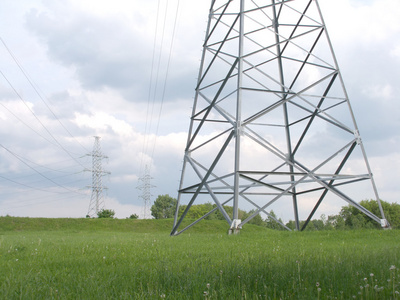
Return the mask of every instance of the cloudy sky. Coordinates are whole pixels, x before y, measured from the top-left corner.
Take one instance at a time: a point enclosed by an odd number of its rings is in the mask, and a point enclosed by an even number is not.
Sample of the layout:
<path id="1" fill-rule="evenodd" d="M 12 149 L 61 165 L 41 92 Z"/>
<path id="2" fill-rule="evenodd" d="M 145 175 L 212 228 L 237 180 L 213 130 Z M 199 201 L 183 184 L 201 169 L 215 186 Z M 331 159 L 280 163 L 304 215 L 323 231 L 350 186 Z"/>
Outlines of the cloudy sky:
<path id="1" fill-rule="evenodd" d="M 40 217 L 84 217 L 89 207 L 91 178 L 90 170 L 94 136 L 101 136 L 102 153 L 109 158 L 103 161 L 103 169 L 112 173 L 102 179 L 108 188 L 105 194 L 105 207 L 116 210 L 116 217 L 123 218 L 133 213 L 142 215 L 143 201 L 137 188 L 146 165 L 150 167 L 153 201 L 157 195 L 166 194 L 176 197 L 185 143 L 210 1 L 171 0 L 167 1 L 145 0 L 2 0 L 0 7 L 0 215 Z M 396 0 L 321 0 L 319 1 L 375 178 L 381 199 L 390 202 L 400 202 L 400 151 L 400 84 L 400 2 Z"/>

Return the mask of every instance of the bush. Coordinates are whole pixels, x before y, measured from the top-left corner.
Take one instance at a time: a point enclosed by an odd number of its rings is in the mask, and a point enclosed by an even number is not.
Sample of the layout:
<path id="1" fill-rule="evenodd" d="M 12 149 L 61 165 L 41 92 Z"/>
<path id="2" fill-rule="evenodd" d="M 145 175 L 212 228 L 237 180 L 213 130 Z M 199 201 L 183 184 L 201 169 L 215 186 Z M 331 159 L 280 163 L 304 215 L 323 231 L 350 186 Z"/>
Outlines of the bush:
<path id="1" fill-rule="evenodd" d="M 100 218 L 114 218 L 115 212 L 114 210 L 108 209 L 103 209 L 97 213 L 99 219 Z"/>

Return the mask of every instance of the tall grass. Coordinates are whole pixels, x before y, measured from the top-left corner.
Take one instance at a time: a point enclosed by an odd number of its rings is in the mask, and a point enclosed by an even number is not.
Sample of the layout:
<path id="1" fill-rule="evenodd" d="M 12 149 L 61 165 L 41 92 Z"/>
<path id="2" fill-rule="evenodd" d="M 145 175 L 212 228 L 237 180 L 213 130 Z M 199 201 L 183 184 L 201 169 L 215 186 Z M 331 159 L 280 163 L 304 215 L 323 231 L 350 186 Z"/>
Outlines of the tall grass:
<path id="1" fill-rule="evenodd" d="M 114 220 L 114 229 L 103 227 L 97 219 L 97 230 L 91 230 L 84 226 L 60 225 L 60 230 L 28 230 L 28 228 L 16 230 L 18 226 L 0 227 L 0 299 L 250 299 L 399 299 L 400 283 L 400 250 L 399 231 L 392 230 L 303 232 L 279 232 L 251 227 L 238 235 L 227 235 L 222 229 L 225 223 L 203 221 L 204 226 L 200 225 L 176 237 L 167 235 L 172 226 L 171 220 L 160 222 L 156 220 L 129 223 L 125 220 Z M 115 225 L 119 221 L 127 226 Z"/>

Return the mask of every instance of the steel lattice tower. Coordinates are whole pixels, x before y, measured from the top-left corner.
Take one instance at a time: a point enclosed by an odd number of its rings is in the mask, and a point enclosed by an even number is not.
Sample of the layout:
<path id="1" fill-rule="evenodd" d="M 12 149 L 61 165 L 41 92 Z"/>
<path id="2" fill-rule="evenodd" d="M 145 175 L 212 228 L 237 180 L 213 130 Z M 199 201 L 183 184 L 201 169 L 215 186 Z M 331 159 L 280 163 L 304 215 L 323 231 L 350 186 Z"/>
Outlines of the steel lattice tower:
<path id="1" fill-rule="evenodd" d="M 143 212 L 143 219 L 145 219 L 149 218 L 149 214 L 148 213 L 150 208 L 151 202 L 151 193 L 150 188 L 154 187 L 150 182 L 152 178 L 150 175 L 150 171 L 147 165 L 146 164 L 144 175 L 138 179 L 142 182 L 141 183 L 137 188 L 142 191 L 142 195 L 138 197 L 143 199 L 144 203 Z"/>
<path id="2" fill-rule="evenodd" d="M 212 0 L 206 33 L 187 142 L 185 152 L 174 225 L 171 235 L 179 234 L 216 210 L 220 210 L 230 227 L 230 232 L 236 232 L 259 213 L 269 215 L 270 208 L 292 210 L 297 229 L 300 230 L 300 215 L 306 222 L 304 228 L 321 206 L 341 201 L 354 206 L 384 227 L 388 226 L 344 84 L 320 10 L 317 0 Z M 180 230 L 181 223 L 194 204 L 212 201 L 214 209 L 187 227 Z M 378 203 L 381 216 L 376 216 L 357 203 L 363 195 L 371 195 Z M 256 211 L 243 221 L 239 218 L 239 206 Z M 233 206 L 233 214 L 228 214 L 224 205 Z M 178 215 L 179 205 L 187 205 L 183 213 Z"/>
<path id="3" fill-rule="evenodd" d="M 107 174 L 110 174 L 110 172 L 104 171 L 102 167 L 102 160 L 109 157 L 102 154 L 100 142 L 100 137 L 96 136 L 95 135 L 95 139 L 93 149 L 91 154 L 87 154 L 92 157 L 92 169 L 90 170 L 92 174 L 92 185 L 89 187 L 92 189 L 91 198 L 87 215 L 90 217 L 94 217 L 97 216 L 98 212 L 104 208 L 103 190 L 107 188 L 102 184 L 102 177 Z"/>

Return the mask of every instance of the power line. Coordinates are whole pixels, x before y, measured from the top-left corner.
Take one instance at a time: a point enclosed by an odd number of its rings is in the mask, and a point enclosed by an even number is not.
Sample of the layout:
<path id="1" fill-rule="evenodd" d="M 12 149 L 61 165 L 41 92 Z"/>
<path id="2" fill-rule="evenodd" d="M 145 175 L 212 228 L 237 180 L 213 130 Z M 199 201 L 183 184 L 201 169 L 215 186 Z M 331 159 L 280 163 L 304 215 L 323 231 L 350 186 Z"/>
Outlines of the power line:
<path id="1" fill-rule="evenodd" d="M 54 117 L 68 134 L 86 151 L 88 150 L 71 134 L 71 133 L 64 125 L 58 117 L 50 107 L 42 96 L 41 93 L 39 93 L 37 85 L 22 66 L 18 59 L 16 57 L 12 52 L 5 42 L 1 36 L 0 40 L 9 54 L 12 58 L 20 70 L 31 86 L 35 92 L 44 104 Z M 3 73 L 2 72 L 3 77 L 5 77 Z"/>
<path id="2" fill-rule="evenodd" d="M 45 179 L 62 188 L 71 192 L 77 192 L 73 190 L 58 183 L 52 179 L 48 177 L 41 172 L 36 169 L 23 160 L 23 158 L 18 155 L 2 145 L 1 143 L 0 146 L 1 147 L 9 153 L 16 158 L 22 163 L 30 169 Z"/>
<path id="3" fill-rule="evenodd" d="M 58 146 L 73 159 L 79 164 L 83 167 L 84 167 L 66 148 L 62 145 L 61 144 L 53 135 L 41 121 L 37 116 L 29 107 L 26 103 L 25 101 L 5 75 L 4 73 L 0 71 L 0 72 L 12 89 L 18 97 L 43 128 L 50 136 L 55 142 L 57 146 Z M 25 125 L 36 133 L 47 141 L 53 145 L 55 145 L 55 144 L 51 142 L 46 138 L 45 138 L 30 126 L 24 122 L 22 121 L 24 125 Z M 18 118 L 17 119 L 21 121 L 21 120 L 22 119 Z M 1 106 L 5 107 L 2 103 Z M 11 110 L 6 109 L 9 111 Z M 15 114 L 12 115 L 15 116 Z"/>
<path id="4" fill-rule="evenodd" d="M 38 202 L 35 200 L 39 199 L 44 200 L 42 199 L 46 197 L 41 196 L 28 200 L 27 200 L 24 202 L 19 202 L 15 204 L 17 205 L 7 205 L 7 209 L 14 208 L 18 208 L 36 205 L 50 203 L 54 202 L 58 202 L 63 200 L 66 198 L 60 198 L 54 199 L 54 196 L 50 196 L 50 195 L 47 197 L 51 197 L 52 200 L 42 201 Z M 64 194 L 67 199 L 70 200 L 72 199 L 70 198 L 75 198 L 79 196 L 80 195 L 75 195 L 71 197 L 72 196 L 68 194 L 70 193 L 60 193 L 61 195 Z M 29 203 L 29 201 L 34 201 L 33 203 Z M 86 194 L 82 194 L 85 195 L 86 197 Z"/>
<path id="5" fill-rule="evenodd" d="M 142 173 L 142 169 L 143 165 L 144 157 L 147 153 L 148 137 L 149 126 L 150 110 L 150 106 L 152 90 L 153 82 L 153 77 L 155 61 L 156 53 L 157 38 L 159 22 L 160 4 L 160 0 L 158 0 L 157 9 L 156 19 L 156 23 L 154 35 L 153 46 L 152 58 L 150 74 L 149 83 L 148 97 L 147 102 L 146 118 L 145 123 L 144 138 L 142 147 L 142 151 L 140 165 L 140 173 Z M 151 120 L 150 122 L 150 127 L 151 125 Z"/>
<path id="6" fill-rule="evenodd" d="M 157 123 L 156 130 L 155 139 L 151 156 L 151 158 L 153 158 L 156 144 L 157 136 L 158 138 L 158 133 L 161 117 L 166 90 L 169 72 L 170 65 L 172 57 L 172 54 L 175 36 L 179 10 L 180 0 L 178 0 L 178 1 L 176 9 L 175 18 L 172 37 L 170 47 L 169 54 L 166 71 L 164 81 L 160 107 Z"/>
<path id="7" fill-rule="evenodd" d="M 10 110 L 2 103 L 0 101 L 0 105 L 16 118 L 19 121 L 24 125 L 34 132 L 36 134 L 41 137 L 45 140 L 51 144 L 55 146 L 55 144 L 42 135 L 30 126 L 15 114 Z M 0 69 L 0 74 L 4 77 L 7 82 L 9 82 L 7 78 L 6 78 L 4 74 Z"/>
<path id="8" fill-rule="evenodd" d="M 163 27 L 161 31 L 161 39 L 156 68 L 155 69 L 157 38 L 159 30 L 160 14 L 160 1 L 158 1 L 156 23 L 154 35 L 153 51 L 147 105 L 146 121 L 145 126 L 145 131 L 140 164 L 140 173 L 143 174 L 139 179 L 141 183 L 137 188 L 142 191 L 142 195 L 138 196 L 144 200 L 144 210 L 143 217 L 147 218 L 148 209 L 150 205 L 150 200 L 151 194 L 150 189 L 155 186 L 150 184 L 150 180 L 153 179 L 150 175 L 152 160 L 153 160 L 156 143 L 160 122 L 168 77 L 176 28 L 180 1 L 178 0 L 176 10 L 172 36 L 164 81 L 162 89 L 160 106 L 157 118 L 155 134 L 152 148 L 150 144 L 150 134 L 153 121 L 154 112 L 159 83 L 162 55 L 164 47 L 164 42 L 167 20 L 169 4 L 167 0 L 164 14 Z M 144 157 L 147 155 L 150 161 L 144 163 Z M 143 172 L 143 164 L 145 164 L 145 169 Z"/>

